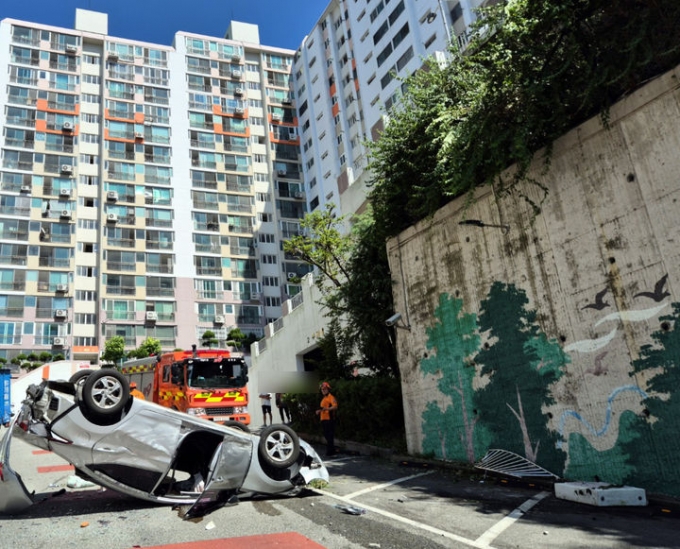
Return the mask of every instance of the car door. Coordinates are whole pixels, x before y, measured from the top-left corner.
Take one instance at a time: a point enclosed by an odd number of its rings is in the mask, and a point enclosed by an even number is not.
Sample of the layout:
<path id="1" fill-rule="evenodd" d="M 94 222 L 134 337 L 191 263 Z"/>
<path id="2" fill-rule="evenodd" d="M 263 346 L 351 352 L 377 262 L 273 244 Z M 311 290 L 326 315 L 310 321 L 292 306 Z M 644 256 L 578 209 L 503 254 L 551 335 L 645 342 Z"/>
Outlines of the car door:
<path id="1" fill-rule="evenodd" d="M 189 519 L 203 516 L 226 504 L 237 502 L 237 495 L 243 483 L 250 466 L 251 459 L 253 452 L 253 438 L 247 434 L 237 436 L 226 435 L 223 441 L 216 450 L 210 465 L 209 473 L 205 484 L 205 488 L 194 504 L 187 512 L 184 518 Z"/>

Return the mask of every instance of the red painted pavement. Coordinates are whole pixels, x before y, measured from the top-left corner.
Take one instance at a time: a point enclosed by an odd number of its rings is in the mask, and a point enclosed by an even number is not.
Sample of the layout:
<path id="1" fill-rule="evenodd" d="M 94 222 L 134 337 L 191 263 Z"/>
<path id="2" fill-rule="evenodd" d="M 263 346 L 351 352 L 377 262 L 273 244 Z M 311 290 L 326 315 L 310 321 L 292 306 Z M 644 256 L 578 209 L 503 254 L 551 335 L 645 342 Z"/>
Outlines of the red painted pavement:
<path id="1" fill-rule="evenodd" d="M 297 533 L 291 532 L 277 534 L 263 535 L 200 541 L 149 547 L 146 549 L 325 549 L 324 547 Z"/>
<path id="2" fill-rule="evenodd" d="M 74 467 L 71 465 L 68 464 L 64 465 L 59 465 L 47 466 L 37 467 L 38 473 L 49 473 L 53 472 L 74 471 Z"/>

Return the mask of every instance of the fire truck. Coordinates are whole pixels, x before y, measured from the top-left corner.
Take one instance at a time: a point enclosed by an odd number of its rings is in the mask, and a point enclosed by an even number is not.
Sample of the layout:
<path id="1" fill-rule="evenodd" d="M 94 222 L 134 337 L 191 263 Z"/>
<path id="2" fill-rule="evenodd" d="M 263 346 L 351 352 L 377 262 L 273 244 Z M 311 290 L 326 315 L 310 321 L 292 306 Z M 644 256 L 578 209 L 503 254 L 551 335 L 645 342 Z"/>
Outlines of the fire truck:
<path id="1" fill-rule="evenodd" d="M 246 425 L 250 424 L 249 403 L 247 386 L 248 378 L 248 368 L 243 356 L 236 356 L 227 350 L 196 350 L 195 345 L 193 351 L 176 351 L 145 358 L 128 361 L 122 365 L 121 372 L 143 392 L 146 399 L 173 409 L 220 423 L 236 421 Z"/>

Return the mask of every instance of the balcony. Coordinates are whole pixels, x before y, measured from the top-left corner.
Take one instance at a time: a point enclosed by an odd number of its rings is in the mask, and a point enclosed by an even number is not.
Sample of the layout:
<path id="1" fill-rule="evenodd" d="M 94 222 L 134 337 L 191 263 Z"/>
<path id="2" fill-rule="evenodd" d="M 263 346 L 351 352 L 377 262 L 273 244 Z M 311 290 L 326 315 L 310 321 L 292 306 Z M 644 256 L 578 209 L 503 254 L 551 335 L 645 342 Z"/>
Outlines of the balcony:
<path id="1" fill-rule="evenodd" d="M 174 288 L 170 288 L 148 287 L 147 285 L 146 292 L 147 297 L 174 297 Z"/>
<path id="2" fill-rule="evenodd" d="M 106 266 L 108 270 L 120 271 L 133 272 L 136 270 L 136 263 L 110 261 L 106 261 Z"/>
<path id="3" fill-rule="evenodd" d="M 134 111 L 118 110 L 109 110 L 109 116 L 112 118 L 117 118 L 121 119 L 134 120 Z"/>
<path id="4" fill-rule="evenodd" d="M 222 267 L 205 267 L 197 266 L 196 271 L 198 275 L 209 276 L 215 276 L 222 277 Z"/>
<path id="5" fill-rule="evenodd" d="M 28 231 L 24 230 L 19 230 L 15 227 L 9 226 L 9 227 L 5 224 L 4 230 L 0 231 L 0 239 L 6 240 L 27 241 L 28 239 Z"/>
<path id="6" fill-rule="evenodd" d="M 26 127 L 35 127 L 35 119 L 16 116 L 8 116 L 6 120 L 6 125 L 12 125 Z M 35 114 L 33 110 L 33 114 Z"/>
<path id="7" fill-rule="evenodd" d="M 213 201 L 197 200 L 193 200 L 193 204 L 194 208 L 199 209 L 213 210 L 217 211 L 219 208 L 219 204 Z"/>
<path id="8" fill-rule="evenodd" d="M 26 217 L 30 216 L 30 208 L 26 208 L 13 206 L 0 206 L 0 214 L 15 216 Z"/>
<path id="9" fill-rule="evenodd" d="M 0 290 L 5 291 L 25 291 L 26 286 L 25 281 L 0 281 Z"/>
<path id="10" fill-rule="evenodd" d="M 113 159 L 128 160 L 135 160 L 135 155 L 134 151 L 123 151 L 109 150 L 108 153 L 109 158 Z"/>
<path id="11" fill-rule="evenodd" d="M 171 182 L 171 176 L 162 176 L 149 174 L 147 173 L 144 178 L 144 181 L 148 183 L 162 184 L 169 185 Z"/>
<path id="12" fill-rule="evenodd" d="M 107 310 L 105 312 L 105 316 L 108 321 L 114 321 L 118 320 L 125 321 L 133 321 L 136 319 L 136 315 L 134 311 L 121 311 Z"/>
<path id="13" fill-rule="evenodd" d="M 170 155 L 161 155 L 145 154 L 144 157 L 145 162 L 151 163 L 164 164 L 170 164 Z"/>
<path id="14" fill-rule="evenodd" d="M 33 149 L 35 145 L 35 141 L 33 140 L 18 139 L 12 138 L 7 138 L 5 141 L 6 146 L 12 147 L 23 148 Z"/>
<path id="15" fill-rule="evenodd" d="M 146 250 L 173 250 L 173 242 L 169 241 L 146 240 Z"/>
<path id="16" fill-rule="evenodd" d="M 110 286 L 106 286 L 106 292 L 110 295 L 136 295 L 136 287 Z"/>
<path id="17" fill-rule="evenodd" d="M 146 221 L 146 227 L 155 227 L 168 228 L 172 227 L 173 222 L 171 220 L 151 218 L 146 218 L 145 223 Z"/>
<path id="18" fill-rule="evenodd" d="M 135 240 L 128 238 L 113 238 L 109 237 L 107 240 L 108 245 L 113 247 L 130 248 L 135 248 Z"/>
<path id="19" fill-rule="evenodd" d="M 66 268 L 70 268 L 70 259 L 66 258 L 43 257 L 39 257 L 39 266 L 43 267 Z"/>
<path id="20" fill-rule="evenodd" d="M 197 290 L 197 298 L 207 300 L 220 300 L 220 301 L 224 299 L 224 293 L 220 291 L 202 290 Z"/>
<path id="21" fill-rule="evenodd" d="M 19 318 L 23 316 L 24 312 L 24 307 L 2 307 L 0 310 L 0 317 L 6 317 Z"/>
<path id="22" fill-rule="evenodd" d="M 173 274 L 173 265 L 163 265 L 147 263 L 146 266 L 146 272 L 151 273 Z"/>

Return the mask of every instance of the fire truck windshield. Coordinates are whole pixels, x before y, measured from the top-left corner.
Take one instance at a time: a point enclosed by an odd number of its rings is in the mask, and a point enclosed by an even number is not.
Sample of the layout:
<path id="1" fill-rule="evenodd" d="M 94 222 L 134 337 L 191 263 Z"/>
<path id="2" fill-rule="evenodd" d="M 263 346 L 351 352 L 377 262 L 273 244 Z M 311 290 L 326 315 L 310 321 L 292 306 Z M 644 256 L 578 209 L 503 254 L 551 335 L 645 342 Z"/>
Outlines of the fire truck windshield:
<path id="1" fill-rule="evenodd" d="M 196 358 L 187 360 L 187 372 L 188 386 L 196 388 L 234 388 L 246 386 L 247 381 L 247 368 L 244 361 L 240 358 Z"/>

